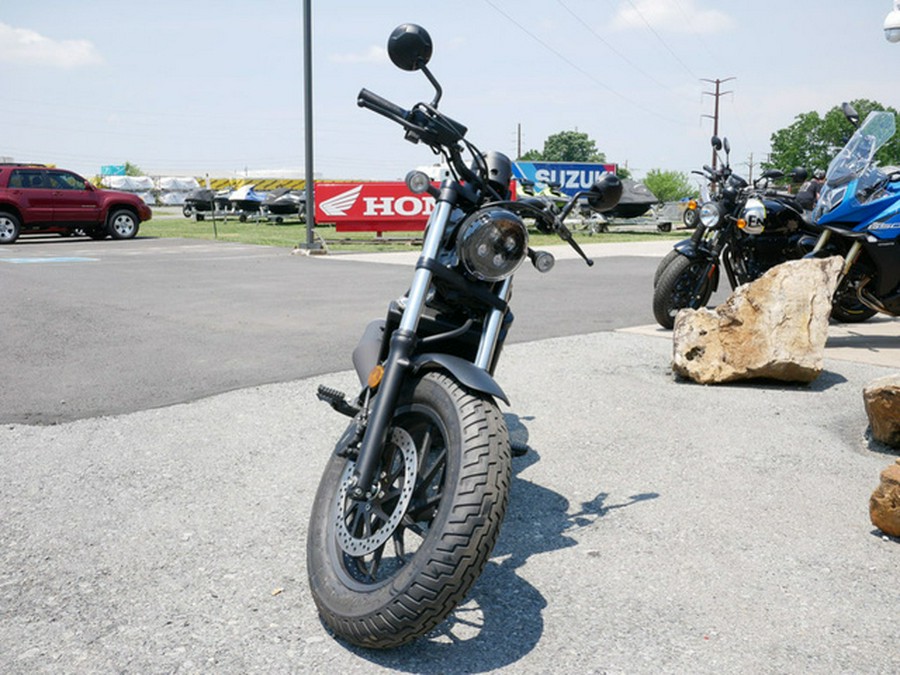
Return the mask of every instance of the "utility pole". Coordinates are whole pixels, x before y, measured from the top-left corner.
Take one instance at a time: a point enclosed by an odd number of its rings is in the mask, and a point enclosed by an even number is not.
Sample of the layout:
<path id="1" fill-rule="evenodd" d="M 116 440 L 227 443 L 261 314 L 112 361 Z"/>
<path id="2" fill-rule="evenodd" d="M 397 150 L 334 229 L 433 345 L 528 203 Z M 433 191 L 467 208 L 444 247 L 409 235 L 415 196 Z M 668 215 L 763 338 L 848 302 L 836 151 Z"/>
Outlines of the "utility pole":
<path id="1" fill-rule="evenodd" d="M 520 159 L 522 155 L 522 136 L 521 123 L 517 123 L 517 151 L 516 160 Z"/>
<path id="2" fill-rule="evenodd" d="M 705 95 L 714 96 L 715 100 L 714 107 L 714 115 L 703 115 L 701 116 L 713 119 L 714 124 L 713 135 L 719 136 L 719 98 L 725 94 L 734 93 L 731 91 L 720 91 L 720 85 L 726 82 L 737 78 L 729 77 L 724 79 L 701 79 L 701 81 L 713 83 L 715 86 L 715 92 L 709 92 L 707 91 L 701 92 Z M 715 169 L 717 165 L 717 156 L 715 147 L 712 152 L 712 168 Z"/>
<path id="3" fill-rule="evenodd" d="M 753 181 L 753 170 L 755 165 L 753 157 L 754 157 L 752 151 L 749 156 L 749 161 L 743 164 L 748 167 L 749 171 L 749 181 L 752 185 Z"/>

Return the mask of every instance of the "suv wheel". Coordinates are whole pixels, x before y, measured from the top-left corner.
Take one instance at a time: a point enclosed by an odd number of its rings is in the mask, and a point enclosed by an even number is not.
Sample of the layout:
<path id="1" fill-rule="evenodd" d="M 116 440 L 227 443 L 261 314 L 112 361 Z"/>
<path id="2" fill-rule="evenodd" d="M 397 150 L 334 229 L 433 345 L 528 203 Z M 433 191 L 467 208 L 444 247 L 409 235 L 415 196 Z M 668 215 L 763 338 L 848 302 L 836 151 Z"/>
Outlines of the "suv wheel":
<path id="1" fill-rule="evenodd" d="M 14 243 L 20 234 L 20 223 L 18 218 L 14 215 L 10 213 L 0 213 L 0 245 Z"/>
<path id="2" fill-rule="evenodd" d="M 135 237 L 139 228 L 139 221 L 132 211 L 121 209 L 112 213 L 108 220 L 108 230 L 113 239 L 130 239 Z"/>

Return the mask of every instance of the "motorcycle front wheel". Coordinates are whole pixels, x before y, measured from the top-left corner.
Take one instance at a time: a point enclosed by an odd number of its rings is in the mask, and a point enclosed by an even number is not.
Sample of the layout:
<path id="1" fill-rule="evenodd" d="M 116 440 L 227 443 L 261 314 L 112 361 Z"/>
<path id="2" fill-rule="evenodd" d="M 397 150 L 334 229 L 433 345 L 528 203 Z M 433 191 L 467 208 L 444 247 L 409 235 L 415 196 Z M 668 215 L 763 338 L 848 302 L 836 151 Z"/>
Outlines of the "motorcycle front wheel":
<path id="1" fill-rule="evenodd" d="M 654 289 L 653 300 L 653 312 L 657 321 L 663 328 L 672 329 L 677 312 L 684 308 L 697 308 L 706 306 L 713 292 L 713 283 L 709 273 L 709 263 L 705 259 L 691 258 L 679 254 L 662 269 Z M 699 293 L 694 294 L 699 285 Z"/>
<path id="2" fill-rule="evenodd" d="M 862 303 L 858 298 L 857 291 L 860 281 L 859 277 L 853 271 L 841 281 L 832 299 L 832 305 L 831 318 L 842 323 L 859 323 L 867 321 L 878 312 Z"/>
<path id="3" fill-rule="evenodd" d="M 469 392 L 445 373 L 431 372 L 409 383 L 401 394 L 378 468 L 376 488 L 367 500 L 353 500 L 349 495 L 355 462 L 333 455 L 326 466 L 312 509 L 307 544 L 307 563 L 310 589 L 321 619 L 338 637 L 360 647 L 384 649 L 406 644 L 440 624 L 464 597 L 482 571 L 499 534 L 508 499 L 511 467 L 508 433 L 502 416 L 490 397 Z"/>
<path id="4" fill-rule="evenodd" d="M 676 258 L 683 255 L 677 250 L 673 249 L 666 254 L 661 260 L 654 275 L 653 284 L 654 289 L 658 284 L 659 280 L 668 265 Z"/>

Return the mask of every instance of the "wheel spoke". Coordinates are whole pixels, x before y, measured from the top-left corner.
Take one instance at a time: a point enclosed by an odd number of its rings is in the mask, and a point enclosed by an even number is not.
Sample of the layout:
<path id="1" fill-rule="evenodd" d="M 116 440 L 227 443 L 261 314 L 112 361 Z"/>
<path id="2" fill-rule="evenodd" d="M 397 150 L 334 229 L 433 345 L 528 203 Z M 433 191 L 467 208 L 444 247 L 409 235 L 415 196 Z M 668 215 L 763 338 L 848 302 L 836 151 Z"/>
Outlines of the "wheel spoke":
<path id="1" fill-rule="evenodd" d="M 403 533 L 403 529 L 399 528 L 395 532 L 393 536 L 395 554 L 402 564 L 405 555 L 405 547 Z"/>
<path id="2" fill-rule="evenodd" d="M 416 488 L 421 489 L 431 484 L 438 471 L 444 466 L 446 459 L 447 451 L 444 447 L 429 468 L 420 474 L 420 479 L 418 487 Z"/>
<path id="3" fill-rule="evenodd" d="M 377 577 L 377 573 L 384 553 L 384 545 L 374 552 L 372 559 L 368 567 L 368 575 L 371 580 L 375 581 Z"/>

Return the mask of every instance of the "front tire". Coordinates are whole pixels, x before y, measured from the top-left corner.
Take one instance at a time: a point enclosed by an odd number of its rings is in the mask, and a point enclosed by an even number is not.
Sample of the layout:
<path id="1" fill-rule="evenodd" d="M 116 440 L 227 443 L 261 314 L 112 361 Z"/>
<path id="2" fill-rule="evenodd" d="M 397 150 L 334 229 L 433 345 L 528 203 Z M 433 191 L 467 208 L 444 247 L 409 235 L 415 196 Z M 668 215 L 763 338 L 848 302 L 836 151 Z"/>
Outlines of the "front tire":
<path id="1" fill-rule="evenodd" d="M 665 269 L 674 259 L 683 255 L 674 249 L 667 253 L 659 263 L 653 279 L 653 287 L 655 288 L 658 284 L 659 280 Z"/>
<path id="2" fill-rule="evenodd" d="M 407 385 L 401 393 L 381 459 L 378 493 L 367 501 L 353 501 L 346 493 L 355 466 L 352 461 L 333 455 L 326 466 L 312 509 L 307 545 L 307 561 L 310 589 L 323 622 L 341 639 L 366 648 L 390 648 L 410 642 L 438 625 L 466 595 L 485 565 L 498 536 L 506 508 L 510 479 L 510 451 L 508 435 L 502 416 L 489 396 L 468 392 L 445 373 L 431 372 Z"/>
<path id="3" fill-rule="evenodd" d="M 16 241 L 20 234 L 21 226 L 19 219 L 11 213 L 0 213 L 0 245 L 12 244 Z"/>
<path id="4" fill-rule="evenodd" d="M 678 255 L 661 271 L 653 296 L 653 313 L 658 323 L 665 329 L 673 329 L 676 313 L 685 307 L 698 308 L 706 305 L 713 292 L 713 281 L 708 274 L 709 264 L 704 258 L 689 258 L 683 255 Z M 700 288 L 695 300 L 694 291 L 699 283 Z"/>
<path id="5" fill-rule="evenodd" d="M 134 238 L 138 232 L 139 226 L 139 221 L 136 215 L 132 211 L 125 209 L 120 209 L 112 213 L 107 222 L 107 228 L 110 235 L 113 239 L 122 240 Z"/>
<path id="6" fill-rule="evenodd" d="M 839 285 L 832 299 L 832 305 L 831 318 L 842 323 L 859 323 L 867 321 L 878 312 L 864 304 L 858 299 L 857 290 L 860 280 L 852 271 L 849 276 L 843 279 Z"/>

